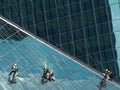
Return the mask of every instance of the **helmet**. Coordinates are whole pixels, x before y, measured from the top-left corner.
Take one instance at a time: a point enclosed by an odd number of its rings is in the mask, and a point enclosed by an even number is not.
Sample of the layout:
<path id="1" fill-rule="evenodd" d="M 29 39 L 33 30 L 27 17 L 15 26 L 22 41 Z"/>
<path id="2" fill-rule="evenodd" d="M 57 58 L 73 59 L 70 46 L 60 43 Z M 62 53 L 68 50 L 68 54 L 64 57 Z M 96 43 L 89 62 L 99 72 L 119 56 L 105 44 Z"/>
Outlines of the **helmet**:
<path id="1" fill-rule="evenodd" d="M 102 76 L 105 76 L 105 73 L 102 73 Z"/>
<path id="2" fill-rule="evenodd" d="M 49 68 L 45 67 L 44 67 L 45 70 Z"/>
<path id="3" fill-rule="evenodd" d="M 14 64 L 15 67 L 17 64 Z"/>
<path id="4" fill-rule="evenodd" d="M 108 69 L 105 70 L 108 71 Z"/>

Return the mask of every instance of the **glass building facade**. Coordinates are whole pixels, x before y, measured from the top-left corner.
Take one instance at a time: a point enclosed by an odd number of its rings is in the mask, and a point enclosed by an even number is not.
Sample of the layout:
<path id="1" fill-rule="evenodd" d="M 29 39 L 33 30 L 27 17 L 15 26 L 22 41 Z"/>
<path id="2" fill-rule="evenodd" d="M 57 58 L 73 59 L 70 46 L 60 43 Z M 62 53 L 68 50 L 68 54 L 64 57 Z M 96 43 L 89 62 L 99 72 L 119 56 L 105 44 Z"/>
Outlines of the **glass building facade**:
<path id="1" fill-rule="evenodd" d="M 104 72 L 105 68 L 106 68 L 110 69 L 113 73 L 114 78 L 116 81 L 120 81 L 120 73 L 119 75 L 120 69 L 120 45 L 119 41 L 120 35 L 120 0 L 0 0 L 0 15 L 1 15 L 9 19 L 23 27 L 33 33 L 54 45 L 68 53 L 100 71 Z"/>
<path id="2" fill-rule="evenodd" d="M 14 23 L 1 16 L 0 17 L 0 58 L 0 90 L 99 90 L 120 90 L 120 85 L 119 85 L 114 82 L 110 82 L 112 81 L 105 83 L 108 85 L 105 87 L 101 87 L 103 86 L 99 84 L 102 79 L 101 75 L 97 73 L 94 69 L 92 69 L 84 64 L 83 66 L 83 64 L 72 57 L 67 55 L 60 50 L 56 49 L 55 47 L 50 45 L 39 38 L 38 38 L 31 33 L 24 30 L 23 28 L 19 27 Z M 19 70 L 19 77 L 16 76 L 16 85 L 11 85 L 14 83 L 11 83 L 7 82 L 9 73 L 14 62 L 18 64 L 17 65 Z M 43 67 L 46 66 L 47 64 L 50 72 L 54 70 L 55 81 L 45 81 L 45 83 L 43 84 L 39 82 L 44 78 L 40 77 L 43 75 Z M 55 58 L 60 58 L 58 59 Z"/>

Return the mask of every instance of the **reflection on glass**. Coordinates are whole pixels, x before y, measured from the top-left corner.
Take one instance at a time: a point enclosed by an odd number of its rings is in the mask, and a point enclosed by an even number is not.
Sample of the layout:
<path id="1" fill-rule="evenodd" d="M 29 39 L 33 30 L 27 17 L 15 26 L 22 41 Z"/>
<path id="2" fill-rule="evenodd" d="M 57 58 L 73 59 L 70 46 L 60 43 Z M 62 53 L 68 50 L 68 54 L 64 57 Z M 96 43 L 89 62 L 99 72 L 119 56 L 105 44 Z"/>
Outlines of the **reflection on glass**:
<path id="1" fill-rule="evenodd" d="M 109 4 L 113 4 L 118 3 L 118 0 L 109 0 Z"/>
<path id="2" fill-rule="evenodd" d="M 120 29 L 120 20 L 116 20 L 118 21 L 114 21 L 112 22 L 113 26 L 113 31 L 119 31 Z"/>
<path id="3" fill-rule="evenodd" d="M 117 62 L 120 58 L 120 48 L 115 49 L 117 50 L 117 54 L 118 58 L 117 56 Z M 120 67 L 120 63 L 118 63 L 119 65 L 118 66 Z"/>
<path id="4" fill-rule="evenodd" d="M 114 20 L 120 18 L 120 11 L 119 4 L 114 4 L 116 5 L 113 5 L 110 7 L 111 9 L 112 20 Z"/>
<path id="5" fill-rule="evenodd" d="M 116 41 L 116 47 L 120 47 L 120 32 L 116 32 L 114 33 L 116 38 L 115 37 Z"/>

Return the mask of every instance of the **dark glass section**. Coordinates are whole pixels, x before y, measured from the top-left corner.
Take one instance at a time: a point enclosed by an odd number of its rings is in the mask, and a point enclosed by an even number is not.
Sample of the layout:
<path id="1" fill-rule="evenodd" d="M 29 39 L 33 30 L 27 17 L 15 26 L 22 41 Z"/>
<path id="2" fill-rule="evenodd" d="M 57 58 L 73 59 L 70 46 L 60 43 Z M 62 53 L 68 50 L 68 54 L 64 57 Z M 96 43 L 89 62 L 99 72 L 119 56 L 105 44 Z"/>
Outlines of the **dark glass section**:
<path id="1" fill-rule="evenodd" d="M 98 50 L 98 46 L 97 37 L 93 37 L 95 38 L 90 38 L 86 40 L 87 42 L 87 47 L 88 53 L 91 53 L 99 51 Z M 94 58 L 93 57 L 93 59 L 94 59 Z"/>
<path id="2" fill-rule="evenodd" d="M 61 33 L 61 38 L 62 44 L 72 42 L 71 32 L 66 32 L 62 34 Z"/>
<path id="3" fill-rule="evenodd" d="M 98 38 L 101 40 L 99 40 L 101 44 L 100 45 L 100 49 L 103 50 L 107 50 L 112 48 L 110 39 L 110 35 L 108 34 L 104 34 L 106 35 L 102 35 Z"/>
<path id="4" fill-rule="evenodd" d="M 58 34 L 59 32 L 57 20 L 52 20 L 54 21 L 49 21 L 47 24 L 48 35 L 50 36 Z"/>
<path id="5" fill-rule="evenodd" d="M 83 23 L 82 20 L 81 14 L 76 14 L 71 16 L 72 24 L 72 29 L 74 30 L 78 30 L 76 29 L 82 28 L 83 25 L 81 24 Z"/>
<path id="6" fill-rule="evenodd" d="M 107 15 L 105 10 L 107 9 L 104 7 L 103 8 L 99 8 L 95 10 L 96 19 L 97 23 L 100 23 L 108 21 L 107 20 Z"/>
<path id="7" fill-rule="evenodd" d="M 50 9 L 55 8 L 55 0 L 44 0 L 45 8 L 46 10 Z"/>
<path id="8" fill-rule="evenodd" d="M 72 3 L 74 4 L 70 4 L 70 13 L 72 14 L 79 13 L 81 9 L 80 4 L 81 3 Z"/>
<path id="9" fill-rule="evenodd" d="M 93 0 L 94 4 L 94 8 L 98 8 L 103 7 L 105 6 L 105 2 L 109 0 L 101 0 L 103 1 L 99 0 Z"/>
<path id="10" fill-rule="evenodd" d="M 61 33 L 63 33 L 69 31 L 70 31 L 70 21 L 68 17 L 63 18 L 59 19 L 59 28 Z"/>
<path id="11" fill-rule="evenodd" d="M 54 45 L 60 45 L 59 35 L 53 35 L 55 36 L 50 36 L 49 38 L 49 42 L 53 44 Z"/>
<path id="12" fill-rule="evenodd" d="M 110 31 L 109 28 L 109 24 L 107 23 L 101 23 L 97 25 L 99 35 L 100 34 L 104 34 L 109 32 Z"/>
<path id="13" fill-rule="evenodd" d="M 88 55 L 89 60 L 89 64 L 95 68 L 96 68 L 102 71 L 101 62 L 100 56 L 99 52 L 94 52 Z M 93 60 L 93 58 L 94 58 L 94 59 Z M 97 68 L 97 66 L 98 66 L 98 67 Z"/>
<path id="14" fill-rule="evenodd" d="M 62 46 L 62 50 L 63 50 L 70 54 L 70 55 L 74 55 L 73 46 L 73 44 L 71 43 L 66 43 L 68 44 L 63 44 Z"/>
<path id="15" fill-rule="evenodd" d="M 95 26 L 92 26 L 85 28 L 86 36 L 86 38 L 95 37 L 96 37 L 96 30 Z"/>
<path id="16" fill-rule="evenodd" d="M 83 13 L 84 23 L 85 27 L 95 24 L 93 11 L 88 11 Z"/>
<path id="17" fill-rule="evenodd" d="M 93 9 L 92 0 L 81 0 L 82 4 L 82 8 L 84 12 L 85 11 L 92 10 Z"/>
<path id="18" fill-rule="evenodd" d="M 45 26 L 45 24 L 43 23 L 39 24 L 36 25 L 37 31 L 37 35 L 43 38 L 47 37 L 47 32 Z"/>
<path id="19" fill-rule="evenodd" d="M 75 52 L 76 56 L 82 56 L 86 54 L 86 53 L 85 40 L 82 40 L 75 42 Z"/>
<path id="20" fill-rule="evenodd" d="M 74 32 L 73 30 L 74 42 L 80 40 L 84 38 L 84 31 L 82 30 L 75 30 Z"/>

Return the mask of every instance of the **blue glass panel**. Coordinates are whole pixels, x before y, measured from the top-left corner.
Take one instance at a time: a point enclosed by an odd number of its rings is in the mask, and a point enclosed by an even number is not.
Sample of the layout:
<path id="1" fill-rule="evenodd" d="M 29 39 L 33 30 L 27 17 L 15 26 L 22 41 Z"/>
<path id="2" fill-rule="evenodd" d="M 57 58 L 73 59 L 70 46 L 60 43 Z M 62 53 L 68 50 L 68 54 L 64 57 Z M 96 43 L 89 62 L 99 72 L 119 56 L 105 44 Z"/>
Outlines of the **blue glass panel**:
<path id="1" fill-rule="evenodd" d="M 119 19 L 120 17 L 120 11 L 119 4 L 115 4 L 115 5 L 110 6 L 111 10 L 112 20 Z"/>
<path id="2" fill-rule="evenodd" d="M 120 32 L 116 32 L 114 33 L 115 35 L 116 43 L 116 47 L 120 47 L 120 40 L 119 42 L 120 38 Z"/>
<path id="3" fill-rule="evenodd" d="M 119 65 L 119 73 L 120 71 L 120 59 L 117 60 L 117 61 Z"/>
<path id="4" fill-rule="evenodd" d="M 113 4 L 118 3 L 118 0 L 108 0 L 109 4 Z"/>
<path id="5" fill-rule="evenodd" d="M 117 59 L 120 59 L 120 48 L 115 49 L 117 50 Z M 120 65 L 120 64 L 119 63 L 119 65 Z"/>
<path id="6" fill-rule="evenodd" d="M 120 20 L 117 20 L 112 22 L 113 27 L 113 31 L 119 31 L 120 29 Z"/>

